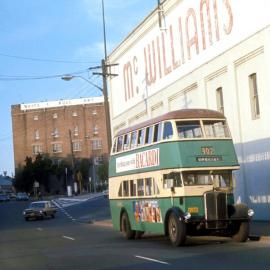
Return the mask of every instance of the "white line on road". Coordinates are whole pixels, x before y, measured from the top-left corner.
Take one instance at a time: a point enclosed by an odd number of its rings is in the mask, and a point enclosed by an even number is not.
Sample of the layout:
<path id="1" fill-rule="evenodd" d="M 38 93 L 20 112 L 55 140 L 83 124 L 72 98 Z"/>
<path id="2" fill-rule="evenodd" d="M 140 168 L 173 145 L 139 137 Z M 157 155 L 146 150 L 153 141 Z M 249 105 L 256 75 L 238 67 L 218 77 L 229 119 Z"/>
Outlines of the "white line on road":
<path id="1" fill-rule="evenodd" d="M 71 237 L 65 236 L 61 236 L 66 239 L 73 240 L 74 242 L 75 239 Z"/>
<path id="2" fill-rule="evenodd" d="M 169 263 L 162 261 L 150 258 L 137 255 L 134 256 L 137 258 L 142 259 L 150 261 L 155 262 L 162 264 L 171 265 Z"/>
<path id="3" fill-rule="evenodd" d="M 37 228 L 38 231 L 43 231 L 43 229 L 41 228 Z"/>

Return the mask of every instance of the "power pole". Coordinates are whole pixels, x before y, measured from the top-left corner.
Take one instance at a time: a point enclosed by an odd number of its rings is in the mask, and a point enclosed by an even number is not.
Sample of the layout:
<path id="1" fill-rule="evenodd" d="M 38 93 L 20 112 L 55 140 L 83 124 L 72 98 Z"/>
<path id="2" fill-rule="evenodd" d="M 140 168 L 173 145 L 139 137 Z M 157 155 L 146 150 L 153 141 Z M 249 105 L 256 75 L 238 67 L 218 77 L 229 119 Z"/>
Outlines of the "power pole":
<path id="1" fill-rule="evenodd" d="M 108 72 L 107 68 L 112 66 L 119 65 L 117 64 L 109 64 L 107 65 L 105 60 L 103 58 L 100 67 L 94 67 L 97 68 L 101 68 L 102 72 L 93 72 L 93 75 L 101 75 L 103 80 L 103 90 L 102 90 L 104 98 L 104 105 L 106 122 L 107 136 L 107 140 L 108 150 L 110 153 L 112 143 L 111 138 L 111 134 L 112 136 L 111 130 L 110 113 L 108 96 L 107 83 L 107 77 L 110 76 L 118 76 L 118 74 L 114 74 L 108 73 Z"/>
<path id="2" fill-rule="evenodd" d="M 71 131 L 69 128 L 69 137 L 70 143 L 71 155 L 71 159 L 72 175 L 72 186 L 74 183 L 74 177 L 75 171 L 74 158 L 74 154 L 72 140 Z"/>

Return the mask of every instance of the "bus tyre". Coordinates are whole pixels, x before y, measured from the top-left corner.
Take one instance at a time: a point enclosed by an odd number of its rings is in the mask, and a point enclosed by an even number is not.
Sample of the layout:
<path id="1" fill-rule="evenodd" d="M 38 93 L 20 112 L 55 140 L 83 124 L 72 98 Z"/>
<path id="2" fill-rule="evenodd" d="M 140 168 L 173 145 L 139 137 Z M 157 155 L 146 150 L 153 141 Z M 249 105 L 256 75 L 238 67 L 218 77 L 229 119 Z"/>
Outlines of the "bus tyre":
<path id="1" fill-rule="evenodd" d="M 181 246 L 185 244 L 186 238 L 186 226 L 183 222 L 179 220 L 179 216 L 178 218 L 175 213 L 171 213 L 169 217 L 168 224 L 168 231 L 170 240 L 173 246 Z"/>
<path id="2" fill-rule="evenodd" d="M 126 239 L 134 239 L 135 235 L 135 231 L 131 229 L 131 228 L 128 216 L 126 212 L 125 211 L 122 215 L 121 220 L 121 229 Z"/>
<path id="3" fill-rule="evenodd" d="M 144 231 L 136 231 L 135 234 L 135 239 L 140 239 L 144 233 Z"/>
<path id="4" fill-rule="evenodd" d="M 238 230 L 232 237 L 232 239 L 236 242 L 246 242 L 248 238 L 249 234 L 249 224 L 246 220 L 245 222 L 240 222 L 237 227 L 238 229 Z"/>

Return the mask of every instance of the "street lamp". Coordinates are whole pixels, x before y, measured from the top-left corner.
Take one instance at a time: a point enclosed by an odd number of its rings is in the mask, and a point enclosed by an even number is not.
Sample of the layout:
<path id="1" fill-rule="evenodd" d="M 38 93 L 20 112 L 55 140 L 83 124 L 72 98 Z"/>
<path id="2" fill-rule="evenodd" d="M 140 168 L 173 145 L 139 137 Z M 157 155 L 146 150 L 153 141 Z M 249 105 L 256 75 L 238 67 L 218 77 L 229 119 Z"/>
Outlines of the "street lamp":
<path id="1" fill-rule="evenodd" d="M 71 75 L 65 75 L 61 77 L 62 80 L 69 81 L 75 78 L 80 78 L 86 81 L 90 84 L 98 89 L 102 92 L 103 92 L 103 89 L 99 86 L 87 79 L 82 76 L 76 75 L 77 76 Z"/>
<path id="2" fill-rule="evenodd" d="M 61 77 L 62 80 L 69 81 L 75 78 L 79 78 L 84 80 L 101 91 L 103 93 L 104 99 L 105 118 L 107 134 L 107 138 L 108 152 L 110 152 L 111 146 L 111 130 L 110 117 L 109 106 L 107 88 L 106 75 L 106 67 L 105 62 L 106 61 L 102 60 L 102 68 L 103 84 L 103 88 L 102 88 L 89 80 L 82 76 L 76 75 L 72 75 L 68 74 Z"/>

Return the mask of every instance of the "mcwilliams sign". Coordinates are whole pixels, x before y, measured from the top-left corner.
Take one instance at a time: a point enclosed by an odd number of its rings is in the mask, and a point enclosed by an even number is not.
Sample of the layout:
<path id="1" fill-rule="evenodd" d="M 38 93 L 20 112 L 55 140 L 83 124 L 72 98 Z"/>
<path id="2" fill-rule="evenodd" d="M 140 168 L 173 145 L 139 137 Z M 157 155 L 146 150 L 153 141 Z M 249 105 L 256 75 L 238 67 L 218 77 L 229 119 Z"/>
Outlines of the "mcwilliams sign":
<path id="1" fill-rule="evenodd" d="M 112 73 L 116 73 L 120 75 L 112 78 L 110 82 L 112 99 L 113 113 L 113 117 L 117 116 L 143 100 L 170 85 L 200 66 L 229 49 L 266 26 L 270 24 L 270 18 L 269 14 L 270 0 L 188 0 L 180 1 L 174 0 L 164 1 L 164 17 L 166 24 L 166 30 L 160 30 L 158 23 L 158 15 L 154 12 L 149 16 L 151 23 L 147 20 L 140 25 L 109 57 L 110 63 L 118 63 L 119 65 L 112 68 Z M 167 3 L 174 3 L 171 6 Z"/>
<path id="2" fill-rule="evenodd" d="M 142 168 L 146 168 L 150 167 L 159 166 L 160 162 L 159 149 L 157 148 L 128 155 L 122 157 L 116 158 L 116 172 L 119 173 L 138 169 Z"/>

